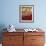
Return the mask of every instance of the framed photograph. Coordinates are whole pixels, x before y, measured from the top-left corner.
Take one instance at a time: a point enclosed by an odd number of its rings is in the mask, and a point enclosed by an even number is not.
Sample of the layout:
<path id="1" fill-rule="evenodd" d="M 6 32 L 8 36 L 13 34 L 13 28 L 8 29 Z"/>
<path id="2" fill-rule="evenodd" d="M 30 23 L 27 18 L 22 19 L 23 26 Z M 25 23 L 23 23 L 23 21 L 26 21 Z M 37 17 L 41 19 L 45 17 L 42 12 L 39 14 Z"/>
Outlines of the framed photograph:
<path id="1" fill-rule="evenodd" d="M 19 21 L 22 22 L 26 23 L 30 23 L 34 21 L 34 5 L 20 5 L 19 8 Z"/>

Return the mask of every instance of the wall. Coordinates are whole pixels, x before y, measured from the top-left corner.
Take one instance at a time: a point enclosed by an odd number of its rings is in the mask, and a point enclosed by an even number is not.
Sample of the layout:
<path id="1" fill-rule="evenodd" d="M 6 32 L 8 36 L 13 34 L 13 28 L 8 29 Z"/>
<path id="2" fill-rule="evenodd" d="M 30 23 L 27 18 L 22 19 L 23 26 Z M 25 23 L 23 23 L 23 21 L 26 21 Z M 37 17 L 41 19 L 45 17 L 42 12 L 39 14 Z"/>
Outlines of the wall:
<path id="1" fill-rule="evenodd" d="M 29 28 L 34 27 L 35 28 L 36 27 L 40 27 L 38 26 L 46 28 L 46 12 L 45 14 L 46 10 L 45 7 L 46 9 L 45 3 L 46 5 L 46 1 L 44 0 L 45 1 L 37 0 L 35 1 L 37 2 L 33 2 L 33 0 L 1 0 L 1 9 L 0 22 L 0 26 L 2 24 L 6 26 L 10 24 L 12 24 L 17 28 L 27 28 L 31 27 Z M 32 23 L 20 23 L 19 20 L 19 5 L 25 5 L 23 4 L 29 5 L 34 4 L 34 22 Z"/>
<path id="2" fill-rule="evenodd" d="M 38 24 L 42 22 L 40 22 L 38 17 L 40 17 L 41 20 L 41 16 L 39 14 L 38 16 L 38 12 L 37 14 L 39 8 L 38 7 L 40 6 L 36 6 L 39 4 L 37 4 L 38 0 L 35 4 L 34 9 L 34 22 L 32 23 L 20 23 L 19 20 L 19 5 L 23 5 L 26 4 L 27 5 L 34 4 L 32 0 L 2 0 L 1 3 L 1 13 L 0 17 L 1 15 L 0 20 L 0 25 L 3 24 L 7 26 L 7 25 L 12 24 L 17 28 L 27 28 L 31 27 L 29 28 L 33 27 L 37 27 L 41 24 Z"/>

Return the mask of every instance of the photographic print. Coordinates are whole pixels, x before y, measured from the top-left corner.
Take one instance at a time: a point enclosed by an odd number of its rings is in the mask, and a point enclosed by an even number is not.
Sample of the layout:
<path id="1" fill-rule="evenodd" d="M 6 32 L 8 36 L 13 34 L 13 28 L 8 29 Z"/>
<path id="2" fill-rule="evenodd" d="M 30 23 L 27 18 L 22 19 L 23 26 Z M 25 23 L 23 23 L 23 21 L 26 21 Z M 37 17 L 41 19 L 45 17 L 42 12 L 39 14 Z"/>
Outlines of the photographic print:
<path id="1" fill-rule="evenodd" d="M 29 22 L 33 22 L 34 20 L 33 21 L 34 17 L 34 5 L 20 5 L 19 10 L 19 20 L 20 22 L 24 22 L 28 23 Z"/>

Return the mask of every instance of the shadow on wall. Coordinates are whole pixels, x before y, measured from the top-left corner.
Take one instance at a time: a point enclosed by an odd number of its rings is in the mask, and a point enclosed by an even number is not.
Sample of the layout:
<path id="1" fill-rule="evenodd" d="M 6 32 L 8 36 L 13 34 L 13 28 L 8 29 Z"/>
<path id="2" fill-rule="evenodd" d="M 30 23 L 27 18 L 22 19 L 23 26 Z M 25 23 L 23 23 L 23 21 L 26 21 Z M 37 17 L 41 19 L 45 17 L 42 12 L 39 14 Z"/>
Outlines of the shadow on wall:
<path id="1" fill-rule="evenodd" d="M 3 24 L 0 24 L 0 43 L 2 43 L 2 40 L 3 32 L 7 31 L 3 29 L 7 27 Z"/>

